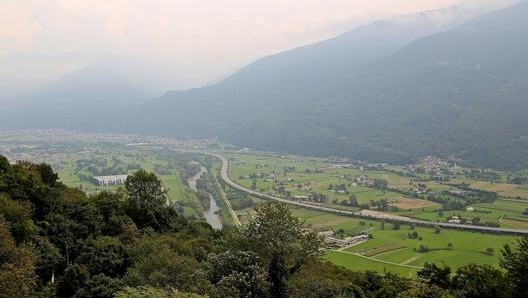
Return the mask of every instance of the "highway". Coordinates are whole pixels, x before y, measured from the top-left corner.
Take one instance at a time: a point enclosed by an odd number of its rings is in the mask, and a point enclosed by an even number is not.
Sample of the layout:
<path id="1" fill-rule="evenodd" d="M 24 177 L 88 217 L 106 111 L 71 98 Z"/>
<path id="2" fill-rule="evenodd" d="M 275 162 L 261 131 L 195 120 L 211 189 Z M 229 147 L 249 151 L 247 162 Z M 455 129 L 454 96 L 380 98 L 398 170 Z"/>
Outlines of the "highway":
<path id="1" fill-rule="evenodd" d="M 223 156 L 219 154 L 208 152 L 204 152 L 207 154 L 215 157 L 221 160 L 222 164 L 220 177 L 224 182 L 233 188 L 250 195 L 265 199 L 277 201 L 299 207 L 312 209 L 318 211 L 327 212 L 345 216 L 376 219 L 380 220 L 383 219 L 390 221 L 397 221 L 403 223 L 430 226 L 437 226 L 442 228 L 466 230 L 483 232 L 494 233 L 498 234 L 503 233 L 517 235 L 528 235 L 528 230 L 518 229 L 497 228 L 493 227 L 479 226 L 448 223 L 441 223 L 417 220 L 413 219 L 405 219 L 401 218 L 395 219 L 387 219 L 386 217 L 368 216 L 362 215 L 358 212 L 349 211 L 314 205 L 308 203 L 290 200 L 258 192 L 244 187 L 232 181 L 229 175 L 229 161 Z"/>

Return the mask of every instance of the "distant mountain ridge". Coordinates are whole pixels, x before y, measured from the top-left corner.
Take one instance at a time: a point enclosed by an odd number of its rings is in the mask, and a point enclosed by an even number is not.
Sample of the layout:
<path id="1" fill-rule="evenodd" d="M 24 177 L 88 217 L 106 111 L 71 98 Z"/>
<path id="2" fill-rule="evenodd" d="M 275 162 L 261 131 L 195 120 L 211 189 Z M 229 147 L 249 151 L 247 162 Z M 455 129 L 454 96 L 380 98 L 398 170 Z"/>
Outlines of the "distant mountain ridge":
<path id="1" fill-rule="evenodd" d="M 350 156 L 354 158 L 393 162 L 403 162 L 421 156 L 432 154 L 465 160 L 477 165 L 507 168 L 528 166 L 527 118 L 528 110 L 528 66 L 528 40 L 524 31 L 528 26 L 528 2 L 524 1 L 510 8 L 487 14 L 444 32 L 432 30 L 431 34 L 408 31 L 417 28 L 383 21 L 353 30 L 336 38 L 261 59 L 213 86 L 182 92 L 171 92 L 141 107 L 141 113 L 134 115 L 137 125 L 132 128 L 143 133 L 201 137 L 218 136 L 239 145 L 271 150 L 305 154 Z M 426 26 L 420 26 L 426 32 Z"/>
<path id="2" fill-rule="evenodd" d="M 363 67 L 393 52 L 418 38 L 453 27 L 457 22 L 438 25 L 437 21 L 428 17 L 428 13 L 440 12 L 425 12 L 414 15 L 404 16 L 378 21 L 351 30 L 334 38 L 263 58 L 241 69 L 232 75 L 212 86 L 185 91 L 172 91 L 142 107 L 140 112 L 132 118 L 143 121 L 135 121 L 137 130 L 146 133 L 164 133 L 169 132 L 174 135 L 192 135 L 197 137 L 212 134 L 223 135 L 222 129 L 231 125 L 223 125 L 222 115 L 227 112 L 242 114 L 252 112 L 257 103 L 259 110 L 273 109 L 275 105 L 295 99 L 306 100 L 338 92 L 346 88 L 349 81 L 359 75 L 358 71 Z M 198 127 L 192 120 L 196 119 L 206 127 Z M 204 118 L 207 123 L 200 121 Z M 201 108 L 206 105 L 206 109 Z"/>

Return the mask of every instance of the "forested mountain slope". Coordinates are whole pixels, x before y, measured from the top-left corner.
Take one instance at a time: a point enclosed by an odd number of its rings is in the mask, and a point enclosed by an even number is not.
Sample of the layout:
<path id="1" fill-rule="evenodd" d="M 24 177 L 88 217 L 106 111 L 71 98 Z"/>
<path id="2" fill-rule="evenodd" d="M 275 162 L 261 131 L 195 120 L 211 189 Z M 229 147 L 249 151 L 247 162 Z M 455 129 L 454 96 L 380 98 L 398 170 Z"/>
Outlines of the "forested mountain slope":
<path id="1" fill-rule="evenodd" d="M 528 55 L 528 41 L 525 30 L 528 26 L 528 2 L 524 1 L 511 8 L 479 17 L 452 30 L 431 35 L 412 41 L 419 33 L 409 34 L 409 27 L 380 22 L 355 30 L 337 38 L 261 59 L 214 86 L 186 91 L 172 92 L 143 106 L 140 113 L 134 116 L 134 130 L 142 132 L 200 137 L 219 136 L 236 144 L 265 149 L 306 154 L 337 155 L 381 161 L 400 162 L 422 155 L 435 154 L 468 160 L 475 164 L 497 167 L 528 167 L 527 113 Z"/>
<path id="2" fill-rule="evenodd" d="M 458 22 L 457 11 L 453 9 L 445 11 L 434 11 L 382 20 L 354 29 L 335 38 L 266 57 L 255 62 L 216 84 L 212 86 L 185 91 L 170 91 L 161 98 L 153 100 L 139 109 L 130 124 L 135 130 L 150 133 L 167 133 L 180 136 L 191 135 L 197 137 L 216 135 L 227 135 L 234 127 L 246 125 L 239 121 L 243 115 L 254 118 L 257 111 L 264 112 L 278 108 L 300 99 L 303 104 L 310 105 L 310 100 L 336 93 L 347 88 L 348 82 L 357 77 L 364 66 L 392 53 L 418 38 L 453 27 Z M 450 21 L 439 24 L 435 18 L 439 15 L 444 18 L 449 14 Z"/>

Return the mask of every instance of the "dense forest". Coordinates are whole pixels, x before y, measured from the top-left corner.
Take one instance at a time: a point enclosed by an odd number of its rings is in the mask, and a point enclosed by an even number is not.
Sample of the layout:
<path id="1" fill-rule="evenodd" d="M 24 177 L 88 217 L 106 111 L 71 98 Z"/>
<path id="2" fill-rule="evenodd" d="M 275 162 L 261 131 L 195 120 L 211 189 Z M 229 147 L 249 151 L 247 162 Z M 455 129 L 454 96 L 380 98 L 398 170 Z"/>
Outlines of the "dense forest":
<path id="1" fill-rule="evenodd" d="M 153 174 L 140 169 L 128 177 L 124 188 L 115 192 L 102 192 L 90 195 L 62 184 L 49 165 L 24 162 L 10 164 L 5 157 L 0 156 L 0 298 L 23 297 L 118 297 L 197 297 L 477 297 L 523 297 L 528 289 L 528 238 L 521 239 L 515 247 L 505 246 L 502 252 L 501 269 L 471 264 L 452 272 L 450 268 L 426 263 L 416 279 L 409 279 L 390 274 L 381 275 L 373 272 L 355 272 L 333 265 L 325 260 L 320 240 L 315 233 L 306 229 L 300 220 L 292 216 L 288 207 L 281 204 L 264 204 L 257 207 L 254 217 L 239 230 L 215 231 L 206 223 L 188 221 L 166 204 L 166 198 L 160 180 Z"/>

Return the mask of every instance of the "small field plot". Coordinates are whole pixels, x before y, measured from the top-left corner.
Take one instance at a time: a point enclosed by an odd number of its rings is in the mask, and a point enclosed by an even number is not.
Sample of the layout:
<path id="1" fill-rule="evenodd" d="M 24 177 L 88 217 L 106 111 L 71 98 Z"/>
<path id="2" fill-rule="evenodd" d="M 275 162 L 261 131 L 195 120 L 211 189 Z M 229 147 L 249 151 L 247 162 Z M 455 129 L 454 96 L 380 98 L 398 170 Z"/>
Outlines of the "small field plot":
<path id="1" fill-rule="evenodd" d="M 470 185 L 471 188 L 480 189 L 496 192 L 498 195 L 506 197 L 528 199 L 528 185 L 520 185 L 501 183 L 493 183 L 481 181 L 476 181 Z"/>
<path id="2" fill-rule="evenodd" d="M 342 266 L 349 269 L 354 270 L 362 271 L 367 270 L 375 271 L 382 274 L 387 273 L 391 273 L 410 278 L 415 277 L 419 269 L 406 266 L 402 266 L 397 264 L 392 264 L 370 259 L 360 256 L 341 251 L 329 251 L 325 254 L 325 258 L 326 258 L 338 266 Z"/>
<path id="3" fill-rule="evenodd" d="M 334 214 L 315 211 L 310 210 L 301 208 L 296 209 L 292 209 L 292 214 L 297 217 L 305 221 L 305 225 L 309 226 L 315 229 L 323 230 L 324 229 L 330 229 L 334 227 L 341 227 L 348 228 L 354 225 L 352 222 L 357 223 L 358 220 L 350 217 L 346 217 L 340 216 Z"/>
<path id="4" fill-rule="evenodd" d="M 361 244 L 346 249 L 347 252 L 359 254 L 378 260 L 401 265 L 422 266 L 426 262 L 449 266 L 455 269 L 470 263 L 485 264 L 498 268 L 500 251 L 504 244 L 515 242 L 515 236 L 485 234 L 442 229 L 439 234 L 430 228 L 411 228 L 405 225 L 396 231 L 391 224 L 385 224 L 384 229 L 376 229 L 372 231 L 373 239 Z"/>
<path id="5" fill-rule="evenodd" d="M 421 209 L 430 207 L 434 207 L 438 208 L 442 206 L 441 205 L 437 203 L 425 200 L 419 199 L 414 199 L 399 197 L 400 198 L 393 199 L 390 204 L 391 205 L 396 207 L 402 210 L 417 209 Z"/>

